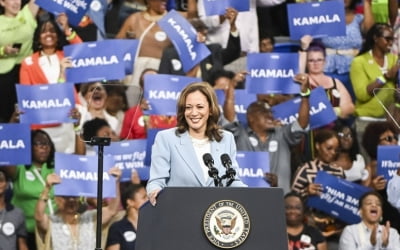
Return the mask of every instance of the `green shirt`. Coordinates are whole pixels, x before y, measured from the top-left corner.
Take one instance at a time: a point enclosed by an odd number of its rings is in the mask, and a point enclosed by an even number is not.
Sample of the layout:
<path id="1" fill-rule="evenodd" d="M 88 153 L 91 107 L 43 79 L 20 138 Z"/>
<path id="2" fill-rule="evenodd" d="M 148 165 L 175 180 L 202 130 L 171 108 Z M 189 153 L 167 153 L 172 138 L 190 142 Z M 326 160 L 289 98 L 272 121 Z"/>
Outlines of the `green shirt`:
<path id="1" fill-rule="evenodd" d="M 371 8 L 372 14 L 376 23 L 388 23 L 389 21 L 388 4 L 389 4 L 388 0 L 372 0 L 371 4 Z"/>
<path id="2" fill-rule="evenodd" d="M 0 75 L 9 72 L 16 64 L 20 64 L 24 58 L 32 54 L 32 49 L 33 35 L 37 25 L 35 17 L 32 14 L 29 8 L 28 4 L 26 4 L 21 11 L 19 11 L 16 17 L 11 17 L 0 15 L 0 47 L 1 47 L 15 43 L 23 43 L 19 53 L 15 56 L 0 56 Z"/>
<path id="3" fill-rule="evenodd" d="M 382 88 L 377 91 L 376 94 L 371 96 L 367 91 L 367 86 L 373 82 L 379 77 L 383 75 L 380 67 L 373 58 L 370 52 L 367 52 L 354 58 L 350 70 L 350 77 L 356 98 L 355 107 L 355 114 L 359 117 L 361 116 L 377 118 L 384 118 L 385 112 L 384 108 L 382 104 L 386 107 L 394 101 L 395 85 L 394 81 L 387 81 Z M 389 69 L 397 63 L 397 56 L 393 54 L 387 54 L 387 69 Z"/>
<path id="4" fill-rule="evenodd" d="M 44 182 L 45 184 L 46 178 L 49 174 L 54 173 L 54 168 L 48 168 L 46 162 L 42 166 L 41 171 L 38 171 L 36 167 L 32 166 L 28 169 L 23 165 L 17 165 L 17 173 L 15 178 L 13 181 L 13 197 L 11 203 L 23 210 L 25 217 L 26 221 L 27 231 L 32 233 L 34 232 L 35 224 L 34 214 L 36 205 L 40 195 L 44 188 L 44 185 L 37 176 L 37 172 Z M 54 195 L 53 188 L 50 193 L 50 200 L 53 206 L 53 209 L 55 209 Z M 46 213 L 49 213 L 47 206 Z"/>

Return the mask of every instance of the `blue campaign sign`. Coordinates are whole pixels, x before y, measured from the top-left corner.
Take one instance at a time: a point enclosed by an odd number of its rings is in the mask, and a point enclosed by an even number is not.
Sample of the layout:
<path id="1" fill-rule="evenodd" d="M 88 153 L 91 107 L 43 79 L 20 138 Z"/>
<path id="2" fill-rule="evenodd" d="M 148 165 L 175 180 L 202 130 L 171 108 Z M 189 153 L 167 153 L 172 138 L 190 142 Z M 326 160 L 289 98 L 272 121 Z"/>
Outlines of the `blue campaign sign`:
<path id="1" fill-rule="evenodd" d="M 370 189 L 366 187 L 340 178 L 329 174 L 323 171 L 319 171 L 314 181 L 314 183 L 322 184 L 323 188 L 322 194 L 319 196 L 309 196 L 307 205 L 322 211 L 339 219 L 349 224 L 354 224 L 359 223 L 361 219 L 358 213 L 359 209 L 358 207 L 359 199 L 364 193 L 370 191 Z"/>
<path id="2" fill-rule="evenodd" d="M 236 114 L 239 121 L 243 124 L 247 124 L 247 120 L 246 116 L 247 112 L 247 107 L 253 102 L 257 100 L 257 98 L 256 94 L 252 94 L 247 92 L 246 90 L 240 89 L 236 89 L 235 92 L 235 106 L 234 104 Z M 225 95 L 224 90 L 215 90 L 217 97 L 219 106 L 221 107 L 221 111 L 224 104 L 225 99 Z"/>
<path id="3" fill-rule="evenodd" d="M 291 40 L 298 40 L 305 35 L 310 35 L 314 37 L 337 36 L 346 36 L 346 26 L 344 10 L 345 10 L 344 3 L 343 1 L 332 0 L 328 1 L 304 3 L 287 4 L 289 31 Z"/>
<path id="4" fill-rule="evenodd" d="M 268 152 L 258 152 L 242 151 L 238 151 L 236 158 L 240 168 L 237 174 L 244 183 L 251 187 L 270 187 L 269 183 L 264 179 L 264 173 L 269 172 L 269 156 Z"/>
<path id="5" fill-rule="evenodd" d="M 178 76 L 166 74 L 151 74 L 145 76 L 144 81 L 144 97 L 149 103 L 150 109 L 146 111 L 146 114 L 157 115 L 176 115 L 176 104 L 180 94 L 181 90 L 191 83 L 201 81 L 201 79 L 192 77 Z"/>
<path id="6" fill-rule="evenodd" d="M 146 154 L 144 164 L 147 166 L 151 166 L 151 159 L 152 147 L 154 143 L 155 137 L 158 132 L 162 130 L 163 129 L 148 129 L 147 132 L 147 139 Z"/>
<path id="7" fill-rule="evenodd" d="M 39 5 L 42 8 L 53 14 L 57 15 L 61 13 L 67 13 L 69 23 L 75 26 L 79 26 L 78 25 L 87 11 L 90 9 L 90 5 L 93 0 L 35 0 L 35 4 Z"/>
<path id="8" fill-rule="evenodd" d="M 389 145 L 385 146 L 378 146 L 377 157 L 377 174 L 378 176 L 383 175 L 386 180 L 390 180 L 394 175 L 396 175 L 397 170 L 400 166 L 400 146 L 396 146 Z"/>
<path id="9" fill-rule="evenodd" d="M 110 155 L 114 158 L 115 166 L 118 166 L 122 171 L 121 182 L 130 181 L 132 171 L 137 170 L 137 172 L 139 168 L 149 168 L 144 164 L 144 160 L 146 156 L 146 147 L 147 139 L 140 139 L 136 140 L 128 140 L 117 142 L 112 142 L 110 146 L 104 148 L 104 155 Z"/>
<path id="10" fill-rule="evenodd" d="M 180 59 L 182 63 L 184 72 L 188 71 L 198 64 L 205 58 L 210 55 L 210 51 L 204 43 L 197 42 L 197 32 L 189 22 L 180 14 L 174 10 L 171 10 L 168 14 L 158 21 L 158 25 L 164 30 L 172 42 L 178 53 Z"/>
<path id="11" fill-rule="evenodd" d="M 18 107 L 23 112 L 20 116 L 20 123 L 37 124 L 64 123 L 70 123 L 76 121 L 69 116 L 71 109 L 75 106 L 74 91 L 74 84 L 54 84 L 32 85 L 25 85 L 17 84 L 16 86 L 18 101 Z"/>
<path id="12" fill-rule="evenodd" d="M 69 154 L 55 152 L 55 172 L 61 179 L 61 183 L 54 186 L 55 195 L 62 196 L 74 196 L 97 197 L 98 162 L 98 156 L 88 156 Z M 103 158 L 103 197 L 115 197 L 116 193 L 116 179 L 108 173 L 108 170 L 114 166 L 113 157 L 105 155 Z"/>
<path id="13" fill-rule="evenodd" d="M 246 88 L 248 92 L 257 94 L 260 93 L 291 94 L 299 93 L 300 89 L 299 85 L 292 80 L 298 71 L 298 53 L 252 53 L 247 55 L 247 72 L 250 72 L 246 76 Z"/>
<path id="14" fill-rule="evenodd" d="M 137 51 L 139 40 L 133 39 L 112 39 L 113 43 L 115 44 L 115 48 L 121 51 L 117 54 L 122 56 L 122 61 L 124 62 L 125 66 L 125 74 L 128 75 L 133 73 L 134 63 L 135 58 Z"/>
<path id="15" fill-rule="evenodd" d="M 325 125 L 329 124 L 337 119 L 337 117 L 329 100 L 328 99 L 324 89 L 321 86 L 311 91 L 310 100 L 310 128 L 313 129 L 321 127 Z M 296 120 L 297 120 L 301 99 L 298 97 L 272 107 L 272 111 L 275 119 L 280 120 L 284 124 L 290 124 Z"/>
<path id="16" fill-rule="evenodd" d="M 250 1 L 248 0 L 204 0 L 203 2 L 206 16 L 219 15 L 224 15 L 228 7 L 231 7 L 235 9 L 240 12 L 249 11 L 250 7 Z"/>
<path id="17" fill-rule="evenodd" d="M 0 166 L 10 165 L 31 164 L 31 133 L 29 124 L 19 124 L 15 123 L 9 124 L 0 124 Z"/>
<path id="18" fill-rule="evenodd" d="M 112 39 L 106 40 L 94 42 L 88 42 L 65 46 L 64 51 L 65 56 L 72 57 L 72 67 L 66 69 L 66 77 L 67 81 L 76 83 L 81 82 L 87 82 L 109 80 L 118 80 L 125 77 L 125 70 L 126 66 L 124 61 L 125 53 L 126 55 L 125 47 L 121 47 L 121 41 L 115 41 Z"/>

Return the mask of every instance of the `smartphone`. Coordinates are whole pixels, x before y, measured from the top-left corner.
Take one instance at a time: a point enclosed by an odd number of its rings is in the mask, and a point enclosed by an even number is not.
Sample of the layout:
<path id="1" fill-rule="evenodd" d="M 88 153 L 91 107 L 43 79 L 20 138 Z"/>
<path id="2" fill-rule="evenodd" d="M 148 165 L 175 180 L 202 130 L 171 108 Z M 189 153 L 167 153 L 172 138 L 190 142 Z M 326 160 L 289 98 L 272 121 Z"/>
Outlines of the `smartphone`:
<path id="1" fill-rule="evenodd" d="M 22 43 L 14 43 L 12 46 L 12 47 L 17 49 L 21 49 Z"/>

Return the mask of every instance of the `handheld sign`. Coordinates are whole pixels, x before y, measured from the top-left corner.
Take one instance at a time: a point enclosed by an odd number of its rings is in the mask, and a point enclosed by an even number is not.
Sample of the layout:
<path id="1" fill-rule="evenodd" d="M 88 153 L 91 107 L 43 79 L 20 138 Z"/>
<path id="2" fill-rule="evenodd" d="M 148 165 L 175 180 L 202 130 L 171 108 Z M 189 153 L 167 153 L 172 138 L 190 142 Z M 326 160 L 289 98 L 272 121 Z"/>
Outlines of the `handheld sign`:
<path id="1" fill-rule="evenodd" d="M 305 35 L 310 35 L 314 37 L 337 36 L 346 36 L 346 26 L 344 10 L 345 10 L 344 3 L 343 1 L 332 0 L 330 1 L 288 4 L 287 4 L 289 31 L 291 40 L 298 40 Z"/>
<path id="2" fill-rule="evenodd" d="M 172 9 L 168 14 L 158 21 L 158 25 L 165 31 L 172 42 L 178 53 L 180 59 L 182 63 L 184 72 L 188 71 L 198 64 L 205 58 L 210 55 L 210 52 L 206 45 L 197 41 L 197 32 L 189 22 L 182 15 Z"/>
<path id="3" fill-rule="evenodd" d="M 64 196 L 74 196 L 97 197 L 98 162 L 98 156 L 86 156 L 70 154 L 66 154 L 57 152 L 55 154 L 55 173 L 62 179 L 61 183 L 54 186 L 55 195 Z M 103 159 L 103 197 L 115 197 L 116 193 L 116 179 L 112 175 L 108 174 L 108 170 L 115 165 L 114 164 L 112 157 L 106 155 Z"/>
<path id="4" fill-rule="evenodd" d="M 0 165 L 20 165 L 31 164 L 31 135 L 30 126 L 27 124 L 19 124 L 0 124 Z"/>
<path id="5" fill-rule="evenodd" d="M 238 170 L 237 176 L 239 176 L 242 181 L 250 187 L 270 187 L 269 183 L 264 179 L 264 173 L 269 172 L 269 156 L 268 152 L 258 152 L 242 151 L 238 151 L 236 158 L 238 163 L 240 167 Z"/>
<path id="6" fill-rule="evenodd" d="M 323 171 L 319 171 L 314 181 L 316 183 L 322 184 L 323 188 L 322 194 L 319 196 L 309 196 L 308 201 L 308 206 L 318 209 L 327 213 L 349 224 L 357 224 L 361 219 L 358 213 L 359 209 L 358 207 L 359 199 L 364 193 L 369 191 L 370 189 L 360 185 L 329 174 Z"/>
<path id="7" fill-rule="evenodd" d="M 176 115 L 176 103 L 182 89 L 184 89 L 188 84 L 201 81 L 200 79 L 191 77 L 179 76 L 164 74 L 151 74 L 145 76 L 144 81 L 144 97 L 149 103 L 150 109 L 145 112 L 146 114 L 157 115 Z"/>
<path id="8" fill-rule="evenodd" d="M 57 16 L 61 13 L 66 13 L 68 20 L 72 25 L 77 26 L 80 22 L 85 14 L 90 8 L 92 0 L 40 0 L 36 0 L 35 3 L 42 8 L 53 14 Z"/>
<path id="9" fill-rule="evenodd" d="M 205 14 L 206 16 L 219 15 L 224 15 L 228 7 L 231 7 L 235 9 L 239 12 L 249 11 L 250 7 L 250 1 L 248 0 L 204 0 L 203 2 L 205 10 Z"/>
<path id="10" fill-rule="evenodd" d="M 386 146 L 378 146 L 377 159 L 377 174 L 378 176 L 383 175 L 386 180 L 390 180 L 394 175 L 396 175 L 397 170 L 400 166 L 400 146 L 396 145 L 397 146 L 388 145 Z"/>
<path id="11" fill-rule="evenodd" d="M 69 116 L 71 109 L 75 106 L 74 91 L 74 84 L 54 84 L 32 85 L 25 85 L 17 84 L 16 86 L 18 101 L 18 107 L 23 112 L 20 116 L 20 123 L 40 124 L 63 123 L 61 122 L 70 123 L 74 122 L 76 121 Z"/>
<path id="12" fill-rule="evenodd" d="M 246 88 L 248 92 L 256 94 L 260 93 L 283 94 L 294 94 L 300 92 L 300 86 L 293 81 L 293 78 L 298 70 L 298 53 L 252 53 L 247 55 L 247 72 L 250 72 L 246 76 Z"/>

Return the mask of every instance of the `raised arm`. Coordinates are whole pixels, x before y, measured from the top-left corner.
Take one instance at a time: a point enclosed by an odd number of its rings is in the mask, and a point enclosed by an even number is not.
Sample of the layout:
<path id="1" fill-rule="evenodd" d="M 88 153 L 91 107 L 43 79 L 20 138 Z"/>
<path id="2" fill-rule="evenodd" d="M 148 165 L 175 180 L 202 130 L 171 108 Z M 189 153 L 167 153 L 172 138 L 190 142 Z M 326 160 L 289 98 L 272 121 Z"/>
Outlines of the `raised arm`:
<path id="1" fill-rule="evenodd" d="M 117 214 L 119 206 L 120 206 L 120 178 L 122 173 L 121 169 L 118 168 L 120 167 L 114 167 L 109 170 L 109 174 L 115 177 L 116 177 L 116 197 L 112 199 L 111 200 L 108 205 L 108 206 L 102 208 L 102 223 L 103 225 L 108 223 L 112 218 L 114 216 Z"/>
<path id="2" fill-rule="evenodd" d="M 388 6 L 389 10 L 389 17 L 390 25 L 393 27 L 395 25 L 396 19 L 398 15 L 398 0 L 389 0 Z"/>
<path id="3" fill-rule="evenodd" d="M 32 15 L 36 17 L 37 14 L 39 10 L 39 6 L 35 3 L 35 0 L 30 0 L 28 4 L 28 6 L 32 14 Z"/>
<path id="4" fill-rule="evenodd" d="M 372 12 L 371 4 L 371 0 L 364 0 L 363 7 L 364 5 L 364 19 L 361 25 L 361 30 L 363 34 L 366 34 L 367 32 L 375 22 L 374 19 Z"/>
<path id="5" fill-rule="evenodd" d="M 310 88 L 308 75 L 304 74 L 298 74 L 294 77 L 294 81 L 300 84 L 300 92 L 301 100 L 300 104 L 298 122 L 301 128 L 304 129 L 309 125 L 309 99 L 311 91 Z"/>

